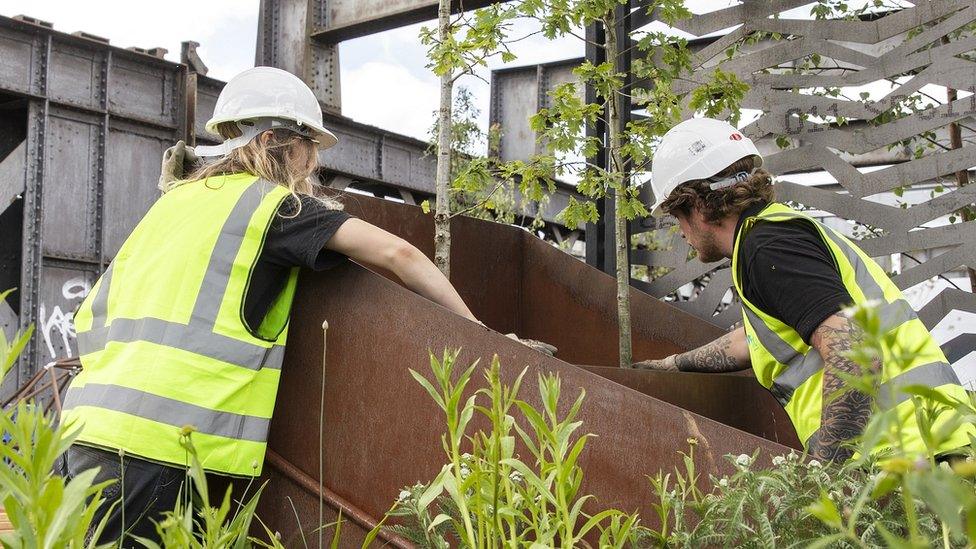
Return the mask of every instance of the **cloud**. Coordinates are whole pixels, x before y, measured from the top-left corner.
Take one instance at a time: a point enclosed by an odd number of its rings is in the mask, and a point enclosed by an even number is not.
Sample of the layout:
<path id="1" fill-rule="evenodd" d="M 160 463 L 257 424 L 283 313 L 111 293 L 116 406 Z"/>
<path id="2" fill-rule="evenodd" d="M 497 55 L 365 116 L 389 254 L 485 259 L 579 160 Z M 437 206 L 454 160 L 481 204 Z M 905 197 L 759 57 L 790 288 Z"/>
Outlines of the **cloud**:
<path id="1" fill-rule="evenodd" d="M 351 69 L 342 71 L 341 77 L 343 114 L 357 121 L 381 127 L 385 129 L 424 140 L 428 140 L 428 132 L 434 120 L 434 112 L 438 107 L 439 89 L 438 82 L 432 74 L 427 78 L 418 78 L 402 65 L 385 62 L 371 61 Z"/>

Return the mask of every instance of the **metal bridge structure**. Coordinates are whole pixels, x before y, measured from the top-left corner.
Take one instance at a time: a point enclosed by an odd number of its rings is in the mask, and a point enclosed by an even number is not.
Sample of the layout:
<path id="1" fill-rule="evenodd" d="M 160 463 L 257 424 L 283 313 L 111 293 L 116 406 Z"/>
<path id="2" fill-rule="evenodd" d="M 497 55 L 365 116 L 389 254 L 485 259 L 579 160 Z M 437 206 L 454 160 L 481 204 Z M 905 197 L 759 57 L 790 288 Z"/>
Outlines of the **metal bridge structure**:
<path id="1" fill-rule="evenodd" d="M 699 440 L 698 467 L 704 474 L 729 472 L 722 455 L 762 449 L 765 458 L 799 447 L 787 417 L 772 397 L 749 376 L 703 376 L 618 370 L 616 336 L 611 232 L 599 226 L 560 228 L 555 216 L 575 190 L 564 184 L 542 213 L 552 238 L 586 238 L 587 263 L 576 260 L 522 229 L 461 217 L 453 221 L 452 283 L 490 330 L 460 318 L 402 288 L 388 276 L 352 264 L 301 278 L 272 434 L 261 515 L 289 541 L 316 526 L 323 501 L 326 521 L 340 512 L 354 527 L 343 530 L 343 545 L 353 547 L 389 507 L 401 487 L 434 477 L 441 464 L 438 413 L 406 368 L 423 371 L 429 350 L 463 346 L 462 361 L 501 357 L 505 380 L 522 370 L 559 372 L 566 393 L 585 389 L 584 428 L 600 437 L 582 455 L 587 490 L 604 506 L 650 513 L 651 494 L 640 478 L 678 464 L 689 437 Z M 976 80 L 975 37 L 951 38 L 954 31 L 976 21 L 976 7 L 970 0 L 919 1 L 907 9 L 857 21 L 814 21 L 775 17 L 806 2 L 749 0 L 695 16 L 680 27 L 694 36 L 695 66 L 682 93 L 701 83 L 719 62 L 752 86 L 743 105 L 761 114 L 743 130 L 760 144 L 770 170 L 779 175 L 778 196 L 872 228 L 877 236 L 860 243 L 872 256 L 885 257 L 921 250 L 938 250 L 893 278 L 902 289 L 976 264 L 976 221 L 939 222 L 974 201 L 975 185 L 956 184 L 976 166 L 973 124 L 976 96 L 959 94 L 954 102 L 878 124 L 868 120 L 895 97 L 935 86 L 966 91 Z M 155 198 L 161 153 L 177 140 L 208 142 L 203 126 L 224 83 L 209 77 L 192 41 L 183 44 L 180 64 L 164 60 L 160 49 L 125 49 L 85 33 L 66 34 L 30 17 L 0 19 L 0 288 L 18 287 L 13 304 L 0 303 L 0 326 L 8 333 L 34 323 L 36 335 L 2 392 L 7 395 L 55 358 L 76 354 L 71 314 Z M 412 205 L 433 195 L 434 162 L 424 142 L 353 121 L 341 115 L 338 42 L 435 17 L 437 2 L 430 0 L 262 0 L 255 64 L 281 67 L 302 77 L 313 88 L 340 143 L 320 156 L 320 182 L 343 191 L 349 212 L 398 234 L 432 255 L 432 219 Z M 671 269 L 658 279 L 633 281 L 634 356 L 651 359 L 694 347 L 717 337 L 737 319 L 736 305 L 724 303 L 731 282 L 727 266 L 690 261 L 685 243 L 648 220 L 636 220 L 631 233 L 652 233 L 661 249 L 632 249 L 632 264 Z M 505 159 L 528 157 L 539 145 L 525 119 L 547 101 L 546 90 L 570 77 L 571 61 L 494 72 L 490 119 L 503 125 L 500 154 Z M 976 299 L 969 290 L 945 289 L 918 313 L 930 328 L 954 310 L 976 312 Z M 856 86 L 893 79 L 898 87 L 876 103 L 809 93 L 812 88 Z M 875 200 L 892 189 L 942 183 L 947 191 L 905 209 Z M 655 19 L 636 1 L 621 7 L 624 39 Z M 544 340 L 560 348 L 557 358 L 543 357 L 496 332 Z M 823 169 L 839 182 L 831 188 L 799 184 L 796 175 Z M 736 48 L 727 60 L 725 51 L 756 30 L 788 37 Z M 811 75 L 789 70 L 815 53 L 831 68 Z M 691 281 L 700 281 L 700 290 L 689 300 L 670 303 L 660 300 Z M 916 135 L 936 143 L 920 156 L 897 145 Z M 947 348 L 962 357 L 973 345 L 962 336 Z M 322 423 L 309 418 L 323 400 L 326 404 Z M 817 116 L 817 112 L 843 115 L 846 125 Z M 522 389 L 531 403 L 536 386 L 531 380 Z M 586 57 L 598 61 L 601 52 L 589 47 Z M 330 323 L 326 345 L 320 326 Z M 599 207 L 612 212 L 611 198 Z M 465 10 L 487 3 L 467 2 Z"/>

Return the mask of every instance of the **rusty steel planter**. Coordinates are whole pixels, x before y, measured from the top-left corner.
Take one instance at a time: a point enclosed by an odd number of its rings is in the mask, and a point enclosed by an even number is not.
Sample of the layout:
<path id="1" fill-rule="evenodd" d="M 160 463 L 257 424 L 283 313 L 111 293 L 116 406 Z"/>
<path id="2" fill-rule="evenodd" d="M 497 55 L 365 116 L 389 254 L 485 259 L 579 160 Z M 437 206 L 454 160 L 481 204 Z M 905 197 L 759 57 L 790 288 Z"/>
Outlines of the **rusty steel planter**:
<path id="1" fill-rule="evenodd" d="M 319 443 L 323 444 L 324 470 L 325 521 L 333 521 L 340 506 L 357 515 L 343 524 L 343 546 L 357 547 L 371 523 L 362 517 L 382 518 L 403 486 L 432 479 L 445 461 L 440 439 L 444 424 L 438 407 L 408 373 L 408 367 L 429 375 L 428 350 L 460 347 L 462 365 L 478 359 L 486 366 L 496 353 L 501 359 L 503 380 L 510 383 L 525 366 L 530 370 L 520 395 L 538 406 L 536 373 L 555 372 L 561 376 L 565 407 L 585 388 L 587 396 L 580 416 L 584 431 L 598 435 L 587 446 L 580 463 L 586 474 L 582 491 L 596 495 L 593 507 L 639 510 L 649 523 L 652 496 L 645 476 L 676 466 L 690 436 L 699 439 L 698 465 L 704 474 L 730 471 L 722 456 L 763 449 L 765 455 L 787 452 L 796 443 L 784 411 L 748 376 L 692 376 L 575 366 L 570 363 L 616 364 L 616 327 L 613 279 L 516 228 L 461 217 L 453 225 L 452 281 L 476 315 L 497 332 L 466 320 L 383 277 L 351 263 L 323 273 L 303 273 L 293 312 L 282 380 L 269 442 L 275 456 L 269 460 L 266 475 L 271 481 L 258 512 L 288 542 L 297 544 L 299 522 L 309 537 L 319 518 Z M 717 329 L 645 294 L 633 292 L 634 350 L 639 358 L 659 357 L 709 341 L 721 333 Z M 430 255 L 433 222 L 418 209 L 367 198 L 347 199 L 348 210 L 413 242 Z M 512 331 L 559 346 L 558 358 L 546 357 L 498 333 Z M 324 370 L 322 355 L 322 321 L 330 323 Z M 324 382 L 324 423 L 319 425 L 319 405 Z M 481 375 L 475 375 L 472 390 L 484 385 Z"/>

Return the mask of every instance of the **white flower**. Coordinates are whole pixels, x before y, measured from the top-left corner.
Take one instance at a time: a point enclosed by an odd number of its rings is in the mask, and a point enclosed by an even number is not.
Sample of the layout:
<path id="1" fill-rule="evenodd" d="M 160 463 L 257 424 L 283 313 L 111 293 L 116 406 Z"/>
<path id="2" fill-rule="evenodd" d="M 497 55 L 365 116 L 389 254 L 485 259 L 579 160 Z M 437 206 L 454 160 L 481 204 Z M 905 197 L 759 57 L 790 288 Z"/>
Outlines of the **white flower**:
<path id="1" fill-rule="evenodd" d="M 470 469 L 466 466 L 462 464 L 460 468 L 460 475 L 461 479 L 466 479 L 470 474 Z"/>
<path id="2" fill-rule="evenodd" d="M 728 486 L 728 482 L 727 478 L 724 478 L 720 479 L 718 484 L 722 487 L 726 487 Z"/>
<path id="3" fill-rule="evenodd" d="M 793 460 L 797 459 L 797 453 L 794 451 L 790 451 L 790 452 L 787 457 L 787 459 L 792 461 Z"/>
<path id="4" fill-rule="evenodd" d="M 523 482 L 524 478 L 522 474 L 521 474 L 517 471 L 512 471 L 509 476 L 510 480 L 515 483 L 519 483 Z"/>
<path id="5" fill-rule="evenodd" d="M 815 459 L 812 459 L 807 462 L 807 467 L 810 468 L 818 468 L 822 467 L 822 465 L 819 461 Z"/>
<path id="6" fill-rule="evenodd" d="M 736 464 L 742 467 L 748 467 L 751 463 L 751 457 L 746 454 L 740 454 L 735 460 Z"/>
<path id="7" fill-rule="evenodd" d="M 406 501 L 411 496 L 411 492 L 407 490 L 401 490 L 399 493 L 397 500 L 400 502 Z"/>
<path id="8" fill-rule="evenodd" d="M 777 467 L 781 466 L 786 463 L 786 458 L 783 456 L 774 456 L 772 459 L 772 464 Z"/>

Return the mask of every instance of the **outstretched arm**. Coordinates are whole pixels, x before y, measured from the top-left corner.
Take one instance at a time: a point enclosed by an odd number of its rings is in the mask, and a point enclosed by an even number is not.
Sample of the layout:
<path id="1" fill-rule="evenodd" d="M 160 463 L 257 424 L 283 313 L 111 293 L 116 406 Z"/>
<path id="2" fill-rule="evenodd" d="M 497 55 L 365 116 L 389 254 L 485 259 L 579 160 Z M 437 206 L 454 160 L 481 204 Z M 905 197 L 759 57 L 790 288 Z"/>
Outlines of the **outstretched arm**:
<path id="1" fill-rule="evenodd" d="M 846 316 L 836 313 L 820 324 L 811 337 L 811 344 L 820 354 L 824 362 L 823 379 L 823 403 L 820 428 L 808 449 L 811 456 L 818 459 L 841 462 L 851 457 L 852 451 L 846 443 L 862 434 L 871 414 L 871 398 L 864 393 L 847 387 L 840 374 L 856 376 L 861 374 L 860 367 L 845 356 L 860 338 L 859 333 Z"/>
<path id="2" fill-rule="evenodd" d="M 423 253 L 404 240 L 380 228 L 359 219 L 353 218 L 343 223 L 328 242 L 325 247 L 343 254 L 355 261 L 382 268 L 392 272 L 411 290 L 473 321 L 477 321 L 449 281 Z"/>
<path id="3" fill-rule="evenodd" d="M 639 362 L 634 364 L 633 368 L 655 370 L 716 373 L 744 370 L 750 366 L 749 352 L 746 343 L 744 328 L 738 328 L 703 346 L 681 354 L 673 355 L 663 359 Z"/>

